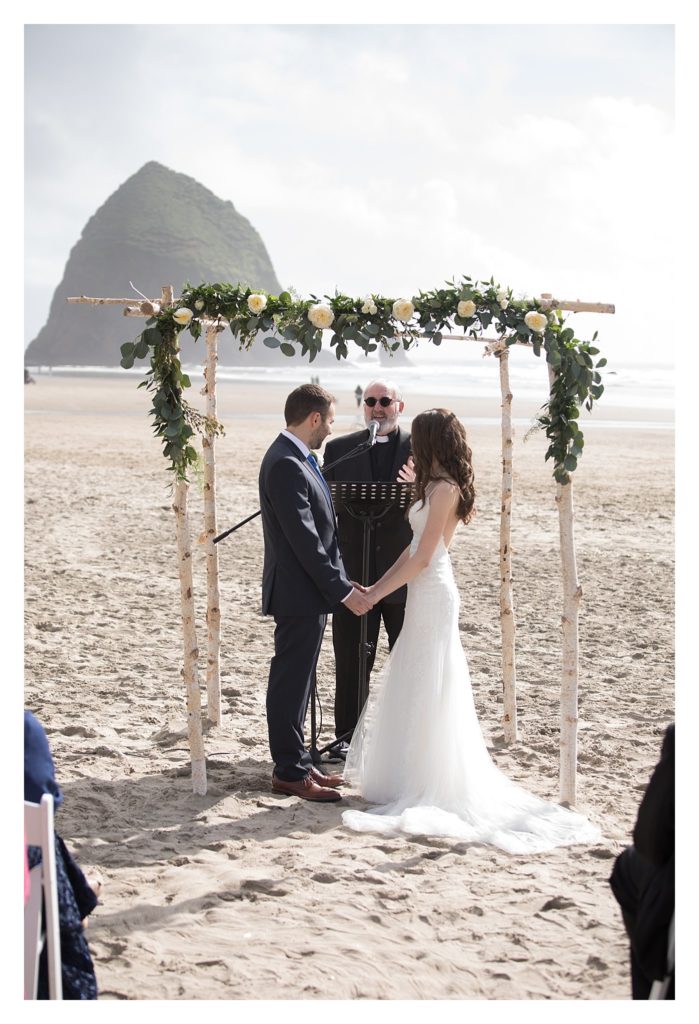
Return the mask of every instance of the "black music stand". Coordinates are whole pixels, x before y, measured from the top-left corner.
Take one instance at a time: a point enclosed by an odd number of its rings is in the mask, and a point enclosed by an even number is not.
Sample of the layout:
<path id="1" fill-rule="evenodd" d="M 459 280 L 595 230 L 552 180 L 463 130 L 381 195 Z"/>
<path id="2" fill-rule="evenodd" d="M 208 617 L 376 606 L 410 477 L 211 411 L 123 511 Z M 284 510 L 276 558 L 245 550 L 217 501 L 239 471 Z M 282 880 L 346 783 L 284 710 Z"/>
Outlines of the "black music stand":
<path id="1" fill-rule="evenodd" d="M 354 518 L 363 521 L 362 573 L 360 582 L 364 586 L 369 586 L 369 563 L 376 523 L 394 508 L 405 510 L 411 502 L 413 491 L 413 483 L 379 481 L 327 481 L 336 510 L 342 507 Z M 362 711 L 368 695 L 367 663 L 371 646 L 367 641 L 367 627 L 366 614 L 360 617 L 358 708 L 358 716 Z M 310 752 L 314 764 L 319 764 L 323 753 L 331 750 L 345 740 L 349 733 L 339 737 L 319 750 L 317 746 L 315 711 L 316 680 L 314 675 L 311 703 L 311 741 Z"/>

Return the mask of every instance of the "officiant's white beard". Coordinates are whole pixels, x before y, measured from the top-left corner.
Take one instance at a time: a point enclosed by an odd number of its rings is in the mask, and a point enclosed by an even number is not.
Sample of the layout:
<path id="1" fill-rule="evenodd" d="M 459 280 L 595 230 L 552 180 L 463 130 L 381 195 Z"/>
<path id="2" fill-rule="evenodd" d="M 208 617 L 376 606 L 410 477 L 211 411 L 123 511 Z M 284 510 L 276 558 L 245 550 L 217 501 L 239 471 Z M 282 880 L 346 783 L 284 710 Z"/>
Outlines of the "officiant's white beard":
<path id="1" fill-rule="evenodd" d="M 367 421 L 367 425 L 373 420 L 379 424 L 378 436 L 386 436 L 395 430 L 398 425 L 399 414 L 391 416 L 387 416 L 381 419 L 373 414 Z"/>

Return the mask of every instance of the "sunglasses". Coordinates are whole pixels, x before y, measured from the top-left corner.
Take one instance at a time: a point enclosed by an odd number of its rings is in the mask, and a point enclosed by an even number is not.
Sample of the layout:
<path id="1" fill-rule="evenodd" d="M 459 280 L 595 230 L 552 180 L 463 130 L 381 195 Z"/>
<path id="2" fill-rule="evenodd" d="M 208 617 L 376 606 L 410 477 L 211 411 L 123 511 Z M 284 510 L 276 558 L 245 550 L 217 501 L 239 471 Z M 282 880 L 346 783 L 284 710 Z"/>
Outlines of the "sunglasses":
<path id="1" fill-rule="evenodd" d="M 377 403 L 385 408 L 397 400 L 384 395 L 382 398 L 370 397 L 365 399 L 364 402 L 370 408 L 374 408 Z"/>

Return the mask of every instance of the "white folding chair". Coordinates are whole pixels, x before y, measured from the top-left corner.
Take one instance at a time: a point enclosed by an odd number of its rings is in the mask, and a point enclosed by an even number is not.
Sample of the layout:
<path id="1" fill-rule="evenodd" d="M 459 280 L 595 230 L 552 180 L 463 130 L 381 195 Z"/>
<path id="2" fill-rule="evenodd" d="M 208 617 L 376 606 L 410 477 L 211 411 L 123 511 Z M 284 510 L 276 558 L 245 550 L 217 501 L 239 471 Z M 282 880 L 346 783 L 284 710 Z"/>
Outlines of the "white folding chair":
<path id="1" fill-rule="evenodd" d="M 675 919 L 674 913 L 670 924 L 668 936 L 667 969 L 667 973 L 663 979 L 654 979 L 648 999 L 666 999 L 672 976 L 674 970 L 675 950 Z"/>
<path id="2" fill-rule="evenodd" d="M 45 942 L 47 954 L 49 999 L 62 1000 L 61 959 L 54 829 L 54 801 L 51 795 L 44 793 L 40 805 L 24 801 L 24 820 L 26 844 L 41 847 L 42 861 L 30 871 L 30 896 L 25 907 L 24 970 L 25 999 L 37 999 L 37 994 L 40 956 Z M 42 928 L 42 892 L 44 909 Z"/>

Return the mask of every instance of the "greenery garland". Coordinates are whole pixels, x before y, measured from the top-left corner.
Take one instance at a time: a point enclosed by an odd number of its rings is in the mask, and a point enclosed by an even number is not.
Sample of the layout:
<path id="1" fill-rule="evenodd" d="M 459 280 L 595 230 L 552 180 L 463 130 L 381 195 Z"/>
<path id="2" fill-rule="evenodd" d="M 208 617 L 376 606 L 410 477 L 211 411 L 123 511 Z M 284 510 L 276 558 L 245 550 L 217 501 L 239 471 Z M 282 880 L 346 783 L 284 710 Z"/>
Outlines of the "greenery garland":
<path id="1" fill-rule="evenodd" d="M 342 294 L 304 299 L 285 290 L 279 296 L 228 283 L 186 285 L 177 304 L 160 311 L 146 321 L 145 329 L 136 340 L 121 345 L 121 365 L 126 369 L 152 352 L 150 370 L 139 386 L 153 391 L 154 430 L 163 440 L 164 452 L 177 479 L 187 479 L 187 470 L 197 462 L 197 453 L 189 442 L 194 432 L 222 433 L 221 425 L 193 410 L 181 395 L 191 382 L 180 367 L 178 335 L 187 329 L 195 340 L 202 334 L 202 320 L 226 321 L 242 349 L 249 349 L 259 333 L 270 332 L 262 342 L 290 357 L 299 352 L 313 361 L 322 348 L 324 330 L 332 330 L 330 344 L 339 360 L 347 357 L 351 341 L 369 354 L 380 346 L 389 352 L 413 347 L 422 336 L 437 346 L 455 325 L 477 340 L 487 328 L 493 328 L 506 346 L 530 342 L 537 358 L 543 351 L 555 374 L 547 405 L 537 420 L 550 442 L 545 458 L 554 460 L 554 479 L 565 485 L 583 453 L 584 438 L 577 421 L 583 404 L 589 411 L 604 389 L 599 370 L 606 364 L 593 342 L 580 341 L 565 323 L 563 312 L 533 298 L 514 299 L 510 289 L 465 277 L 460 284 L 446 282 L 447 287 L 419 293 L 410 299 L 394 299 L 376 294 L 355 298 Z"/>

